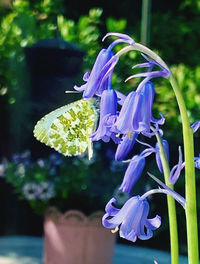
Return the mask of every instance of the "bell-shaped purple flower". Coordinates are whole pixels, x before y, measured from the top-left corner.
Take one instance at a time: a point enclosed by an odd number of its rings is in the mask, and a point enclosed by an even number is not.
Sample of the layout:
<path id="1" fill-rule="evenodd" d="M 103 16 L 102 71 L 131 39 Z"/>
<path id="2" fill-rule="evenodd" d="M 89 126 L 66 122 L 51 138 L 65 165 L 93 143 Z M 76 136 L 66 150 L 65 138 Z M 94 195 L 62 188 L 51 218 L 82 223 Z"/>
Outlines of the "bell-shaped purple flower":
<path id="1" fill-rule="evenodd" d="M 134 132 L 133 129 L 133 120 L 134 114 L 137 114 L 138 107 L 138 103 L 140 95 L 138 94 L 134 91 L 133 91 L 129 93 L 125 100 L 123 104 L 120 112 L 116 122 L 113 126 L 112 131 L 116 132 L 117 133 L 126 134 Z"/>
<path id="2" fill-rule="evenodd" d="M 108 89 L 103 91 L 101 98 L 100 107 L 100 118 L 98 127 L 95 133 L 91 135 L 92 142 L 93 141 L 97 141 L 101 139 L 106 142 L 108 142 L 111 138 L 118 143 L 120 139 L 116 135 L 114 132 L 110 131 L 110 127 L 111 128 L 114 121 L 115 121 L 117 109 L 117 96 L 116 92 L 112 89 Z"/>
<path id="3" fill-rule="evenodd" d="M 131 161 L 130 162 L 126 171 L 121 185 L 118 189 L 124 192 L 130 193 L 132 189 L 140 177 L 144 168 L 145 164 L 145 159 L 144 157 L 139 155 L 135 155 Z"/>
<path id="4" fill-rule="evenodd" d="M 112 35 L 119 37 L 120 38 L 114 41 L 113 41 L 107 49 L 102 49 L 98 55 L 95 62 L 93 67 L 91 73 L 88 72 L 84 74 L 83 79 L 86 83 L 80 87 L 76 86 L 75 85 L 74 89 L 80 92 L 83 92 L 83 98 L 89 98 L 96 94 L 100 96 L 103 90 L 102 84 L 103 86 L 104 84 L 104 89 L 106 89 L 104 81 L 111 76 L 114 68 L 117 63 L 118 59 L 118 57 L 113 54 L 112 49 L 115 45 L 121 42 L 122 42 L 131 44 L 135 42 L 128 36 L 124 34 L 119 34 L 111 33 L 105 36 Z"/>
<path id="5" fill-rule="evenodd" d="M 155 150 L 156 150 L 155 155 L 156 153 L 156 159 L 157 165 L 159 169 L 160 172 L 163 173 L 163 169 L 160 155 L 160 148 L 158 143 L 156 143 Z M 167 140 L 162 139 L 163 146 L 165 150 L 167 157 L 167 158 L 169 162 L 169 145 L 167 141 Z"/>
<path id="6" fill-rule="evenodd" d="M 108 203 L 105 209 L 106 213 L 103 217 L 102 222 L 104 227 L 111 229 L 119 229 L 119 233 L 120 237 L 124 238 L 130 241 L 135 242 L 138 238 L 142 240 L 146 240 L 152 238 L 153 234 L 152 230 L 159 228 L 161 224 L 161 217 L 157 215 L 154 218 L 150 219 L 147 218 L 149 213 L 149 205 L 146 199 L 143 200 L 139 195 L 131 198 L 125 203 L 121 209 L 117 209 L 113 204 L 117 202 L 115 198 L 112 198 Z"/>
<path id="7" fill-rule="evenodd" d="M 129 135 L 123 135 L 121 142 L 119 143 L 115 154 L 115 160 L 120 161 L 124 160 L 128 154 L 129 154 L 133 147 L 138 136 L 138 133 L 134 133 L 136 132 L 133 133 Z"/>
<path id="8" fill-rule="evenodd" d="M 152 108 L 155 91 L 154 86 L 152 82 L 146 82 L 144 85 L 135 91 L 130 92 L 126 98 L 123 104 L 120 112 L 116 122 L 113 126 L 112 131 L 117 132 L 122 134 L 133 133 L 133 132 L 142 133 L 148 136 L 151 136 L 150 130 L 150 126 L 151 122 L 158 124 L 164 124 L 164 119 L 163 117 L 159 120 L 154 119 L 152 115 Z"/>

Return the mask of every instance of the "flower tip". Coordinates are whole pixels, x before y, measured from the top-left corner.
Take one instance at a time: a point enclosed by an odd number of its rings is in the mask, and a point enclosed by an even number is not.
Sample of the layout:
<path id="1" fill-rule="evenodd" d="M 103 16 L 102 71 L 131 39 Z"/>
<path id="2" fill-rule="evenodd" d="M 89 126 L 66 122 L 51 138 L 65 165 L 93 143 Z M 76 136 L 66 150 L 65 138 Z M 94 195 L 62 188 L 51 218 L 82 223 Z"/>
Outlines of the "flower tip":
<path id="1" fill-rule="evenodd" d="M 133 78 L 133 75 L 129 76 L 128 78 L 126 78 L 124 82 L 126 82 Z"/>

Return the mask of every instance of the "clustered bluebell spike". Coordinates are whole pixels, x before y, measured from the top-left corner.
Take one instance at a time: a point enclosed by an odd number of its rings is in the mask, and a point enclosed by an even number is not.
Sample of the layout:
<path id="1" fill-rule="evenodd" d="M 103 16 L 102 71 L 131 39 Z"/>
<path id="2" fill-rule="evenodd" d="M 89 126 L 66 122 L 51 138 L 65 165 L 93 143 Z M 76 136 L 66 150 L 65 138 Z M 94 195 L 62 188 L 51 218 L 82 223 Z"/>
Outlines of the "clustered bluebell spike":
<path id="1" fill-rule="evenodd" d="M 152 114 L 152 110 L 155 92 L 154 84 L 151 80 L 158 77 L 167 77 L 171 74 L 169 70 L 165 68 L 156 61 L 147 57 L 144 53 L 142 56 L 147 61 L 132 68 L 147 68 L 146 72 L 141 73 L 130 76 L 127 80 L 138 77 L 144 78 L 139 84 L 135 91 L 129 92 L 127 96 L 112 89 L 112 73 L 119 59 L 113 52 L 113 47 L 119 43 L 123 43 L 134 46 L 135 43 L 133 39 L 127 35 L 119 33 L 108 33 L 103 40 L 109 36 L 114 36 L 118 38 L 112 42 L 107 49 L 102 49 L 97 57 L 93 67 L 91 73 L 85 73 L 83 79 L 86 83 L 80 87 L 74 86 L 75 90 L 83 93 L 83 98 L 90 98 L 96 95 L 100 97 L 100 116 L 98 126 L 96 130 L 91 136 L 92 141 L 102 140 L 107 143 L 112 139 L 117 145 L 115 156 L 115 160 L 120 162 L 125 160 L 130 153 L 136 143 L 148 146 L 139 154 L 126 161 L 128 165 L 122 183 L 119 190 L 125 193 L 130 193 L 142 174 L 145 164 L 146 158 L 153 153 L 155 153 L 157 165 L 160 172 L 163 173 L 163 171 L 160 154 L 160 149 L 158 144 L 154 147 L 146 143 L 139 141 L 138 138 L 142 135 L 149 138 L 158 133 L 161 137 L 164 149 L 169 161 L 169 148 L 167 140 L 162 138 L 163 133 L 159 126 L 164 124 L 165 120 L 164 116 L 160 113 L 161 119 L 155 119 Z M 151 238 L 153 234 L 153 230 L 157 229 L 161 224 L 161 216 L 157 216 L 148 220 L 149 208 L 149 204 L 144 193 L 144 196 L 134 196 L 127 201 L 120 209 L 114 206 L 118 201 L 113 197 L 106 206 L 105 210 L 106 212 L 102 220 L 103 225 L 108 228 L 118 230 L 121 237 L 134 242 L 138 238 L 143 240 Z M 170 180 L 176 181 L 183 167 L 182 156 L 180 156 L 178 164 L 172 170 Z M 175 196 L 172 190 L 163 184 L 160 185 L 164 188 L 165 193 Z M 200 168 L 200 158 L 196 158 L 195 162 Z M 194 131 L 200 126 L 199 124 L 194 124 Z M 156 65 L 161 70 L 152 70 Z M 121 106 L 120 110 L 117 109 Z"/>

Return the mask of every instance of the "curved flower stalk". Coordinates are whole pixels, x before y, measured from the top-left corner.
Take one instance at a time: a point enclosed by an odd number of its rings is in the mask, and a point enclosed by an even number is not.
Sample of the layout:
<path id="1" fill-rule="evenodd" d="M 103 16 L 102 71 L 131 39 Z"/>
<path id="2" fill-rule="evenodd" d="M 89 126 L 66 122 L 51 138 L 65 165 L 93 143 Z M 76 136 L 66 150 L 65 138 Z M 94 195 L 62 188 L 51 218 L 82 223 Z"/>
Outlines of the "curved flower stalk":
<path id="1" fill-rule="evenodd" d="M 118 57 L 115 56 L 112 51 L 113 47 L 119 43 L 129 43 L 127 44 L 132 45 L 134 44 L 134 40 L 127 35 L 123 34 L 115 34 L 115 35 L 120 38 L 112 42 L 107 49 L 102 49 L 98 55 L 95 62 L 93 67 L 91 73 L 87 72 L 84 74 L 83 79 L 86 83 L 80 87 L 76 86 L 75 85 L 74 89 L 80 92 L 83 92 L 83 98 L 89 98 L 96 94 L 101 96 L 102 91 L 107 88 L 106 87 L 105 83 L 107 78 L 112 75 L 113 70 L 118 61 Z M 103 85 L 104 87 L 101 86 Z"/>

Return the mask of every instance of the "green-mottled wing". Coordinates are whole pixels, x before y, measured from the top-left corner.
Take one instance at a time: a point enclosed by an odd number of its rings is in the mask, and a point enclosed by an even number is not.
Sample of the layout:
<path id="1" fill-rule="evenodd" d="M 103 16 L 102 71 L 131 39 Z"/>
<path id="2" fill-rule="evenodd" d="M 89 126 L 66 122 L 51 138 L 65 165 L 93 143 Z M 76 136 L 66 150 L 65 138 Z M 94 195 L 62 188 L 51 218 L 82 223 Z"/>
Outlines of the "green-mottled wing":
<path id="1" fill-rule="evenodd" d="M 79 100 L 57 109 L 44 116 L 41 120 L 38 121 L 34 129 L 34 135 L 38 140 L 47 145 L 66 156 L 70 156 L 79 155 L 84 152 L 88 148 L 89 159 L 92 155 L 92 144 L 90 136 L 94 131 L 96 127 L 97 118 L 98 118 L 97 110 L 95 105 L 96 103 L 95 99 L 91 98 L 92 99 L 83 99 Z"/>

